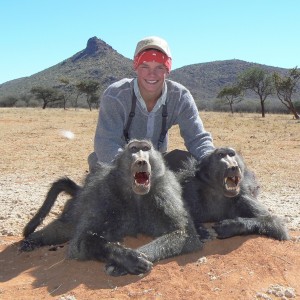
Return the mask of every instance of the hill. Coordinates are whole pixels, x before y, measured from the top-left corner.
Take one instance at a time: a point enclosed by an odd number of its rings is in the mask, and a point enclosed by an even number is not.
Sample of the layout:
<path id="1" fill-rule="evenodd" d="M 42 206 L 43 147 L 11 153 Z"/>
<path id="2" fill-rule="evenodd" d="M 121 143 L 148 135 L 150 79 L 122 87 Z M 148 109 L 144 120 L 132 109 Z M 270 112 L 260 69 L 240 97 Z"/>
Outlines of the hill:
<path id="1" fill-rule="evenodd" d="M 132 67 L 132 60 L 125 57 L 120 54 L 110 46 L 103 41 L 95 37 L 91 37 L 88 41 L 85 49 L 75 54 L 71 57 L 49 68 L 35 74 L 31 76 L 9 81 L 0 85 L 0 96 L 1 98 L 9 96 L 19 96 L 29 94 L 32 87 L 36 86 L 51 87 L 55 87 L 59 89 L 63 89 L 63 85 L 60 81 L 60 79 L 65 78 L 74 84 L 82 80 L 94 80 L 100 82 L 100 94 L 109 84 L 126 76 L 132 77 L 134 74 Z"/>
<path id="2" fill-rule="evenodd" d="M 232 60 L 218 61 L 190 65 L 174 70 L 171 74 L 170 78 L 188 87 L 195 99 L 199 107 L 205 108 L 211 99 L 215 99 L 220 90 L 226 86 L 231 85 L 237 81 L 239 75 L 250 68 L 257 67 L 265 70 L 270 73 L 277 72 L 281 74 L 286 73 L 287 69 L 258 64 L 235 59 Z M 256 98 L 256 96 L 249 94 L 250 97 Z"/>
<path id="3" fill-rule="evenodd" d="M 66 87 L 61 83 L 60 79 L 64 78 L 75 84 L 83 80 L 94 80 L 100 83 L 100 88 L 99 95 L 110 84 L 124 77 L 133 77 L 135 74 L 132 68 L 132 60 L 121 55 L 109 45 L 97 37 L 93 37 L 88 40 L 86 48 L 67 59 L 49 68 L 30 76 L 9 81 L 0 85 L 0 101 L 6 97 L 12 96 L 17 98 L 24 97 L 31 98 L 30 89 L 35 86 L 52 87 L 66 90 Z M 249 68 L 256 66 L 271 72 L 286 73 L 287 69 L 268 66 L 234 59 L 234 60 L 217 61 L 190 65 L 173 70 L 170 75 L 170 78 L 183 84 L 191 91 L 199 108 L 208 108 L 216 97 L 218 93 L 224 86 L 233 84 L 236 81 L 239 74 Z M 76 95 L 76 90 L 69 87 L 68 91 L 74 98 Z"/>

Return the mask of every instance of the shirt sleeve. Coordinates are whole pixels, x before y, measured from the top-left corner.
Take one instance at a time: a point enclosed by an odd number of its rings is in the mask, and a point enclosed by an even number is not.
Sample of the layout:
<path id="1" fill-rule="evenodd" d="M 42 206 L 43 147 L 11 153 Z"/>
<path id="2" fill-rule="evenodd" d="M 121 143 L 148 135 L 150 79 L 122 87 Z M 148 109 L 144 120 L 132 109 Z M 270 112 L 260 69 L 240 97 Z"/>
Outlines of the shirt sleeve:
<path id="1" fill-rule="evenodd" d="M 196 105 L 194 100 L 190 92 L 186 90 L 181 95 L 182 99 L 180 109 L 178 116 L 178 122 L 180 130 L 181 136 L 183 137 L 185 145 L 188 151 L 198 160 L 200 160 L 204 157 L 210 152 L 214 150 L 213 140 L 211 134 L 205 130 L 203 123 L 200 117 L 199 112 Z"/>
<path id="2" fill-rule="evenodd" d="M 94 149 L 98 158 L 98 162 L 111 163 L 120 150 L 125 147 L 125 140 L 123 137 L 123 130 L 125 118 L 125 110 L 123 105 L 118 97 L 114 97 L 110 95 L 109 90 L 107 90 L 104 94 L 101 100 L 99 112 L 98 121 L 95 134 L 94 143 Z"/>

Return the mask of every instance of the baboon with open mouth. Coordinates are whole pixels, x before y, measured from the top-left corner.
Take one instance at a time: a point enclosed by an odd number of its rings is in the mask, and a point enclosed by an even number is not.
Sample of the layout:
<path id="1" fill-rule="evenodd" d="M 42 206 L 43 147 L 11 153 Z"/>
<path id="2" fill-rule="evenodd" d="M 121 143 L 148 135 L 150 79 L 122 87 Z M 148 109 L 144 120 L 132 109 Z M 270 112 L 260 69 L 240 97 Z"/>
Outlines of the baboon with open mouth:
<path id="1" fill-rule="evenodd" d="M 96 260 L 106 262 L 106 270 L 108 274 L 115 276 L 127 274 L 138 274 L 148 272 L 152 267 L 153 262 L 200 249 L 203 243 L 199 238 L 189 214 L 183 204 L 181 187 L 174 174 L 165 165 L 162 155 L 154 149 L 151 143 L 145 140 L 132 140 L 118 156 L 112 165 L 99 165 L 94 172 L 87 176 L 82 188 L 68 178 L 63 178 L 53 183 L 41 208 L 24 229 L 25 238 L 22 242 L 20 249 L 24 251 L 30 251 L 37 247 L 48 245 L 55 245 L 70 241 L 68 253 L 69 258 L 87 260 Z M 40 230 L 34 231 L 49 212 L 58 195 L 62 190 L 73 196 L 66 204 L 60 217 Z M 127 248 L 119 243 L 126 236 L 136 236 L 138 233 L 154 237 L 153 241 L 136 249 Z"/>
<path id="2" fill-rule="evenodd" d="M 253 172 L 247 168 L 241 155 L 237 154 L 235 150 L 231 148 L 217 148 L 200 161 L 195 160 L 187 151 L 176 150 L 172 151 L 165 156 L 166 161 L 170 168 L 177 172 L 178 177 L 183 187 L 183 196 L 198 231 L 202 232 L 204 223 L 214 223 L 213 227 L 217 234 L 217 238 L 227 238 L 238 235 L 244 235 L 255 234 L 264 235 L 279 240 L 285 240 L 289 239 L 288 231 L 281 219 L 274 215 L 271 215 L 268 210 L 257 198 L 259 189 L 259 185 Z M 186 163 L 181 162 L 186 158 Z"/>

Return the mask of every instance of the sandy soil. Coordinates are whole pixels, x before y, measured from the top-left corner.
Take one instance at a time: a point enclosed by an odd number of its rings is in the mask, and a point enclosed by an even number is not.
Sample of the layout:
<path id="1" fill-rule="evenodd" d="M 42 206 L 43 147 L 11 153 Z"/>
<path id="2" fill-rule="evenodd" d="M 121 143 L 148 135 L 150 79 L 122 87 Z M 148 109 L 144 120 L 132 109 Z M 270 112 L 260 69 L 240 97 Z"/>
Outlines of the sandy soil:
<path id="1" fill-rule="evenodd" d="M 1 168 L 0 183 L 0 299 L 143 299 L 300 299 L 300 203 L 299 199 L 300 163 L 299 157 L 300 143 L 300 124 L 288 116 L 267 116 L 264 121 L 257 115 L 234 115 L 210 113 L 206 112 L 201 115 L 207 129 L 212 132 L 216 145 L 229 145 L 242 152 L 248 164 L 256 173 L 261 182 L 262 190 L 260 198 L 272 211 L 285 219 L 292 235 L 291 241 L 281 242 L 257 236 L 239 237 L 208 242 L 201 251 L 156 263 L 151 273 L 141 276 L 133 276 L 129 275 L 119 278 L 108 277 L 104 272 L 104 264 L 96 262 L 79 262 L 65 259 L 67 244 L 57 248 L 45 247 L 29 253 L 19 253 L 18 247 L 23 227 L 36 211 L 42 202 L 51 182 L 61 176 L 68 175 L 79 183 L 87 172 L 86 158 L 92 149 L 92 141 L 98 113 L 82 110 L 74 111 L 27 109 L 0 109 Z M 185 148 L 175 127 L 170 133 L 171 148 Z M 45 223 L 57 216 L 66 199 L 62 195 Z M 127 239 L 126 243 L 134 248 L 148 241 L 146 236 L 136 239 Z M 60 135 L 63 129 L 75 132 L 75 138 L 70 140 Z"/>

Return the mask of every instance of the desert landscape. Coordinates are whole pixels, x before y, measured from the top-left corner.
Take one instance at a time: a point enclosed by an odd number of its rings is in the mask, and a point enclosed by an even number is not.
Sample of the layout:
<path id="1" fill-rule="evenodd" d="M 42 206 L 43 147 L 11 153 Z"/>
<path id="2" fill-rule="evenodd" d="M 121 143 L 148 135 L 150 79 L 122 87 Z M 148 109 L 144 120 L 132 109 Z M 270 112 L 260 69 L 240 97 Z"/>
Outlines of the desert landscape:
<path id="1" fill-rule="evenodd" d="M 1 169 L 0 182 L 0 299 L 51 299 L 68 300 L 91 299 L 261 299 L 300 299 L 300 186 L 300 122 L 287 115 L 267 114 L 265 118 L 258 114 L 237 113 L 233 114 L 200 111 L 200 115 L 207 130 L 211 132 L 216 146 L 231 146 L 242 154 L 249 168 L 257 175 L 261 188 L 259 200 L 266 204 L 271 212 L 283 218 L 290 230 L 291 240 L 282 242 L 258 236 L 246 236 L 208 242 L 203 250 L 156 263 L 150 273 L 140 276 L 110 277 L 104 273 L 104 264 L 92 261 L 84 262 L 74 261 L 66 259 L 67 244 L 59 247 L 44 247 L 28 253 L 20 253 L 18 249 L 22 234 L 22 229 L 40 206 L 52 182 L 65 174 L 80 184 L 88 172 L 87 157 L 93 149 L 93 140 L 98 114 L 97 110 L 74 109 L 0 108 Z M 186 149 L 176 126 L 169 131 L 170 149 Z M 62 195 L 44 223 L 48 222 L 59 214 L 67 198 Z M 124 242 L 134 248 L 146 242 L 150 238 L 142 236 L 137 239 L 129 238 Z M 70 138 L 61 134 L 63 130 L 71 131 L 75 136 Z"/>

